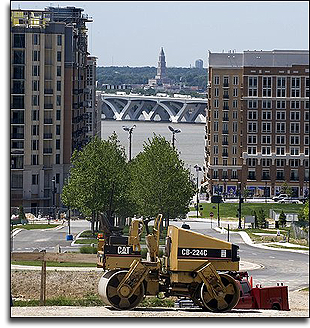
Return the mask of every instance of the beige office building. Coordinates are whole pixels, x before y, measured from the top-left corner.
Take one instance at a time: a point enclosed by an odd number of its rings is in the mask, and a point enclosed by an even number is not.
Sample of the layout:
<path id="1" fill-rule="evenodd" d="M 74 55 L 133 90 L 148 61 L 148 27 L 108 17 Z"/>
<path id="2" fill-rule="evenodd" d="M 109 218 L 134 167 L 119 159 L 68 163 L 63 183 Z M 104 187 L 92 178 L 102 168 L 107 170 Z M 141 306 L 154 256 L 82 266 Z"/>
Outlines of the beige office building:
<path id="1" fill-rule="evenodd" d="M 86 23 L 91 21 L 86 15 L 82 13 L 83 9 L 72 7 L 61 8 L 49 7 L 44 10 L 11 10 L 11 206 L 18 206 L 22 205 L 28 210 L 36 212 L 38 208 L 45 212 L 52 206 L 61 207 L 60 195 L 63 185 L 68 174 L 71 155 L 74 149 L 79 149 L 87 143 L 89 101 L 94 101 L 88 99 L 94 84 L 89 89 L 87 83 L 87 32 Z"/>
<path id="2" fill-rule="evenodd" d="M 291 187 L 295 197 L 303 197 L 308 194 L 309 180 L 309 52 L 294 50 L 275 50 L 273 51 L 246 51 L 242 53 L 231 52 L 225 53 L 209 53 L 209 105 L 206 131 L 206 176 L 210 193 L 234 197 L 238 188 L 248 189 L 250 194 L 257 197 L 270 197 L 279 193 L 284 183 Z"/>

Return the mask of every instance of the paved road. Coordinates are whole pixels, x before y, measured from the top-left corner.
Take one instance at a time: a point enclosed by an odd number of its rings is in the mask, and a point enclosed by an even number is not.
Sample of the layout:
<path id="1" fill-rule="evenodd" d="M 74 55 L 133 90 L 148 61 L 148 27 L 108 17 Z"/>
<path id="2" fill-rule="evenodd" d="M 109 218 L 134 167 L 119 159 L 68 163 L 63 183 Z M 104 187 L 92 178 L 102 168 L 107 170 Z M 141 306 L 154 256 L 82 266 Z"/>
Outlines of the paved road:
<path id="1" fill-rule="evenodd" d="M 248 271 L 253 277 L 253 284 L 262 284 L 262 286 L 272 286 L 279 282 L 289 286 L 289 290 L 296 290 L 300 288 L 309 286 L 309 259 L 308 255 L 289 251 L 282 251 L 270 249 L 263 249 L 248 245 L 243 240 L 239 234 L 230 234 L 230 241 L 238 245 L 240 253 L 240 257 L 242 260 L 257 264 L 262 265 L 263 269 L 252 271 Z M 211 224 L 208 222 L 193 222 L 187 221 L 192 230 L 214 237 L 227 241 L 227 234 L 222 234 L 211 228 Z M 173 221 L 171 224 L 179 226 L 183 223 Z"/>
<path id="2" fill-rule="evenodd" d="M 246 244 L 239 234 L 230 234 L 230 241 L 240 246 L 240 256 L 243 261 L 254 263 L 263 266 L 261 270 L 249 271 L 249 275 L 253 275 L 254 284 L 261 284 L 264 286 L 276 285 L 277 282 L 282 282 L 286 285 L 288 285 L 290 290 L 294 290 L 308 286 L 309 278 L 309 260 L 308 255 L 289 251 L 281 251 L 269 249 L 262 249 Z M 66 236 L 68 232 L 68 227 L 66 226 L 56 230 L 24 230 L 20 232 L 14 237 L 13 246 L 14 251 L 31 251 L 35 249 L 41 250 L 46 248 L 46 251 L 54 251 L 55 245 L 60 245 L 63 250 L 77 250 L 79 246 L 71 246 L 71 241 L 66 241 Z M 189 221 L 192 230 L 224 240 L 227 240 L 227 236 L 219 233 L 211 228 L 210 222 L 199 222 Z M 79 221 L 72 221 L 71 228 L 71 232 L 74 237 L 82 230 L 91 229 L 88 221 L 81 220 Z M 180 226 L 183 222 L 171 221 L 170 224 Z M 214 228 L 215 222 L 212 223 Z"/>
<path id="3" fill-rule="evenodd" d="M 60 245 L 62 251 L 68 250 L 72 251 L 76 250 L 81 246 L 75 245 L 76 246 L 71 246 L 72 241 L 67 241 L 66 236 L 68 233 L 68 226 L 64 226 L 59 229 L 45 229 L 23 230 L 17 233 L 13 238 L 13 251 L 32 251 L 36 249 L 41 250 L 45 249 L 47 251 L 54 251 L 56 245 Z M 90 223 L 85 220 L 78 220 L 74 221 L 71 221 L 70 232 L 73 236 L 73 239 L 80 232 L 84 230 L 90 229 Z"/>

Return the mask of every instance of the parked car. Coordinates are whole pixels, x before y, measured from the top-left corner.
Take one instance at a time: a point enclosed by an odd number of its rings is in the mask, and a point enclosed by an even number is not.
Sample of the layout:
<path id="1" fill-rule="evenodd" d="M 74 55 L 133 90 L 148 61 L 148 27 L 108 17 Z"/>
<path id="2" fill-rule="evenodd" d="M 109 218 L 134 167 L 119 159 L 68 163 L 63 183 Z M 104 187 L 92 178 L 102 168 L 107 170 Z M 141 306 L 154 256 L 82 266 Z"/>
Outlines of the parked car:
<path id="1" fill-rule="evenodd" d="M 297 199 L 287 198 L 282 198 L 284 199 L 280 199 L 278 202 L 278 203 L 285 204 L 302 204 L 302 202 Z"/>
<path id="2" fill-rule="evenodd" d="M 282 199 L 288 198 L 290 197 L 286 194 L 279 194 L 279 195 L 272 198 L 275 202 L 277 202 L 281 200 Z"/>

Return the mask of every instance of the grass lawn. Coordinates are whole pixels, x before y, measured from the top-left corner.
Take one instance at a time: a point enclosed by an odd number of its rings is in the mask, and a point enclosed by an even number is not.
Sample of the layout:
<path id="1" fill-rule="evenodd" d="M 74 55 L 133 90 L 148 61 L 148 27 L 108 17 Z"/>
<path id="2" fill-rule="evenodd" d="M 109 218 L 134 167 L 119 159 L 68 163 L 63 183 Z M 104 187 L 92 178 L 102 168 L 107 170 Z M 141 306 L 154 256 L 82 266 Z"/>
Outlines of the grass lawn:
<path id="1" fill-rule="evenodd" d="M 46 264 L 47 267 L 96 267 L 96 263 L 85 263 L 65 262 L 57 262 L 47 261 Z M 11 264 L 16 265 L 35 266 L 41 266 L 43 262 L 39 261 L 11 261 Z"/>
<path id="2" fill-rule="evenodd" d="M 14 228 L 20 228 L 28 230 L 35 229 L 47 229 L 54 228 L 60 225 L 58 224 L 26 224 L 24 225 L 15 225 Z"/>
<path id="3" fill-rule="evenodd" d="M 252 215 L 253 211 L 257 211 L 261 208 L 263 208 L 269 218 L 269 210 L 271 209 L 277 212 L 281 212 L 282 210 L 286 213 L 297 213 L 304 208 L 304 204 L 289 204 L 267 203 L 242 203 L 241 212 L 243 217 L 247 215 Z M 219 203 L 219 213 L 221 218 L 238 218 L 237 211 L 239 205 L 238 203 Z M 217 217 L 217 204 L 205 203 L 200 203 L 200 207 L 202 205 L 203 209 L 202 213 L 202 217 L 210 217 L 209 213 L 212 212 L 214 213 L 214 217 Z"/>

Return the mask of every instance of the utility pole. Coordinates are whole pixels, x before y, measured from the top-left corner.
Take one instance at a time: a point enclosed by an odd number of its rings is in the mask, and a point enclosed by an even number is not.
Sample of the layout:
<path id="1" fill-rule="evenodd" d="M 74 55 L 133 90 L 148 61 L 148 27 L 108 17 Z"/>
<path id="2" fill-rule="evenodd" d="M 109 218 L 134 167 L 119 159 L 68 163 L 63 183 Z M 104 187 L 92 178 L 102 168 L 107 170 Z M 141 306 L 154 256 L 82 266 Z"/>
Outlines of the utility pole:
<path id="1" fill-rule="evenodd" d="M 129 161 L 131 161 L 131 150 L 132 138 L 132 134 L 133 130 L 136 126 L 137 125 L 133 125 L 132 127 L 123 126 L 123 130 L 128 132 L 129 134 L 129 138 L 128 136 L 129 140 Z"/>
<path id="2" fill-rule="evenodd" d="M 241 220 L 241 205 L 243 201 L 241 189 L 241 183 L 239 183 L 239 200 L 238 215 L 239 220 L 238 229 L 242 229 Z"/>

